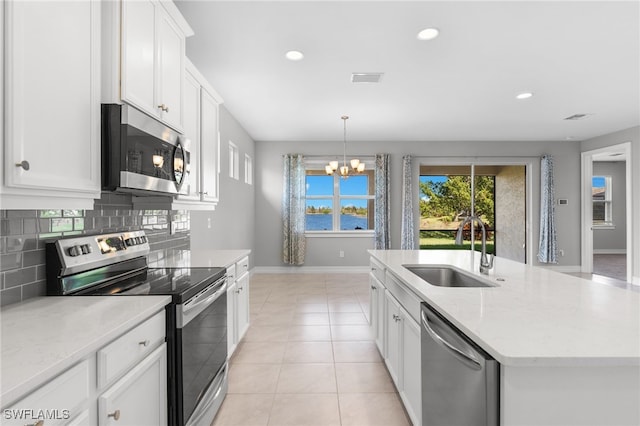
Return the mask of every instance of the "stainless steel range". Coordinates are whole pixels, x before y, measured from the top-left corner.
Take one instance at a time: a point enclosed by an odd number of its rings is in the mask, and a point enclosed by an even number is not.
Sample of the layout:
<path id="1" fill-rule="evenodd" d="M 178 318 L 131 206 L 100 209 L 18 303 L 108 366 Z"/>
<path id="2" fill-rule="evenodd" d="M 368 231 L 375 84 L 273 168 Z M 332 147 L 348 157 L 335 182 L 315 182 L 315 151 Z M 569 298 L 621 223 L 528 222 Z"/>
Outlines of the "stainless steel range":
<path id="1" fill-rule="evenodd" d="M 149 268 L 146 256 L 149 252 L 149 243 L 143 231 L 135 231 L 61 239 L 46 245 L 47 280 L 47 291 L 49 295 L 172 295 L 172 303 L 166 307 L 168 363 L 168 425 L 209 425 L 213 419 L 226 394 L 227 386 L 227 317 L 225 268 Z"/>

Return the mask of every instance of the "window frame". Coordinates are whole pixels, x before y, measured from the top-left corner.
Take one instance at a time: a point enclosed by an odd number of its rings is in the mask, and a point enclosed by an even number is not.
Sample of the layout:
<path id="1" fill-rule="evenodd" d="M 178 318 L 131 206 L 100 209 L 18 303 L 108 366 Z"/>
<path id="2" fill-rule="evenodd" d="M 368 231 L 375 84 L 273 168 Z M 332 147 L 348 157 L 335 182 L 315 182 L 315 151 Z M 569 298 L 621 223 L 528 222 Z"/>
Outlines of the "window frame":
<path id="1" fill-rule="evenodd" d="M 615 229 L 615 225 L 613 219 L 613 208 L 612 185 L 612 176 L 600 175 L 592 175 L 592 189 L 594 188 L 593 183 L 593 179 L 598 178 L 603 178 L 605 191 L 604 200 L 597 200 L 593 199 L 593 192 L 591 201 L 592 209 L 592 227 L 595 229 Z M 593 217 L 593 208 L 596 204 L 596 203 L 604 205 L 604 221 L 599 221 L 597 223 Z"/>
<path id="2" fill-rule="evenodd" d="M 244 176 L 245 174 L 245 180 L 244 180 L 246 184 L 251 185 L 253 184 L 253 165 L 252 158 L 249 154 L 245 154 L 245 161 L 244 159 L 245 166 L 245 170 Z"/>
<path id="3" fill-rule="evenodd" d="M 229 153 L 229 177 L 234 179 L 239 180 L 239 151 L 238 146 L 234 144 L 230 139 L 228 143 Z"/>
<path id="4" fill-rule="evenodd" d="M 333 195 L 316 195 L 310 196 L 305 193 L 305 207 L 307 200 L 328 200 L 332 208 L 332 230 L 305 230 L 306 237 L 372 237 L 375 233 L 374 229 L 350 230 L 340 230 L 340 221 L 341 201 L 345 199 L 370 200 L 367 213 L 368 220 L 373 221 L 375 197 L 375 174 L 373 169 L 370 168 L 361 173 L 368 176 L 368 195 L 340 195 L 340 179 L 342 178 L 338 172 L 330 176 L 333 178 Z M 306 163 L 305 180 L 307 176 L 311 175 L 320 176 L 327 176 L 324 166 L 332 159 L 328 158 L 325 160 L 320 160 Z M 365 159 L 369 164 L 373 164 L 373 159 Z M 360 174 L 355 174 L 352 176 L 357 176 Z"/>

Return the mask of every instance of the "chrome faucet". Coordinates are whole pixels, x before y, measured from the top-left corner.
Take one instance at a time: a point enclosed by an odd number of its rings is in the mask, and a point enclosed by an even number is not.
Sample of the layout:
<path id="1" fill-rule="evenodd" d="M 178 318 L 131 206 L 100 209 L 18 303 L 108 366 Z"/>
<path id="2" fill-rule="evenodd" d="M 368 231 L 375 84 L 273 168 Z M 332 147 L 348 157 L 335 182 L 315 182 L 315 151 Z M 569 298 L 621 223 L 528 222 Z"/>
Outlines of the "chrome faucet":
<path id="1" fill-rule="evenodd" d="M 463 241 L 463 229 L 466 224 L 474 221 L 478 223 L 481 227 L 482 231 L 482 243 L 480 265 L 479 272 L 488 276 L 489 270 L 493 268 L 493 256 L 489 255 L 490 257 L 487 256 L 486 247 L 486 229 L 484 224 L 480 218 L 476 216 L 469 216 L 462 222 L 457 232 L 455 243 L 457 245 L 462 245 Z M 472 246 L 472 253 L 475 249 Z"/>

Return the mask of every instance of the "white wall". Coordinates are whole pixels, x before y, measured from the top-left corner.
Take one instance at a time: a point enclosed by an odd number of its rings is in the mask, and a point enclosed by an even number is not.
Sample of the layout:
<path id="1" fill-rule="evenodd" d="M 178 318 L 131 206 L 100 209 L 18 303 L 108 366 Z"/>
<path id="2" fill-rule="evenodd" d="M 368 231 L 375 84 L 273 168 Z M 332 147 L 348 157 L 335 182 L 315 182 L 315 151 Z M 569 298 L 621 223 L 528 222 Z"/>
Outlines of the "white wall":
<path id="1" fill-rule="evenodd" d="M 260 221 L 256 225 L 255 216 L 255 175 L 256 163 L 254 142 L 248 134 L 222 104 L 219 111 L 220 120 L 219 126 L 220 132 L 220 185 L 219 190 L 220 200 L 215 211 L 191 211 L 191 249 L 248 249 L 252 250 L 250 261 L 252 261 L 255 239 L 255 226 L 260 226 Z M 228 146 L 229 139 L 239 148 L 239 180 L 229 177 Z M 254 172 L 254 185 L 244 184 L 244 163 L 245 153 L 253 158 Z M 211 227 L 207 228 L 210 220 Z"/>
<path id="2" fill-rule="evenodd" d="M 580 147 L 581 152 L 589 151 L 627 142 L 631 142 L 631 159 L 630 159 L 632 178 L 632 185 L 631 192 L 634 196 L 628 201 L 632 202 L 632 228 L 626 231 L 632 233 L 633 247 L 633 264 L 632 273 L 634 283 L 640 284 L 640 197 L 637 195 L 640 190 L 640 125 L 632 128 L 597 137 L 581 142 Z"/>
<path id="3" fill-rule="evenodd" d="M 355 156 L 372 155 L 376 153 L 389 153 L 391 158 L 390 172 L 391 176 L 391 213 L 390 222 L 392 249 L 400 248 L 402 156 L 408 154 L 423 157 L 435 156 L 450 157 L 480 157 L 487 158 L 510 157 L 535 157 L 532 173 L 533 185 L 533 216 L 531 220 L 534 245 L 531 249 L 537 254 L 539 203 L 539 155 L 550 154 L 554 156 L 556 167 L 555 172 L 556 198 L 569 198 L 570 204 L 556 208 L 559 247 L 565 251 L 565 256 L 560 258 L 559 267 L 579 271 L 580 257 L 580 143 L 573 141 L 543 142 L 522 141 L 518 142 L 348 142 L 348 152 Z M 286 153 L 300 153 L 308 155 L 334 155 L 341 151 L 341 144 L 337 142 L 256 142 L 256 231 L 255 266 L 282 267 L 282 226 L 280 218 L 282 186 L 282 155 Z M 346 238 L 307 239 L 307 266 L 367 266 L 366 249 L 373 247 L 373 241 L 365 238 L 352 239 Z M 337 255 L 338 247 L 344 247 L 346 258 L 340 259 Z"/>
<path id="4" fill-rule="evenodd" d="M 612 184 L 612 201 L 613 223 L 616 229 L 594 229 L 593 234 L 593 245 L 594 253 L 625 253 L 627 229 L 626 228 L 626 166 L 625 162 L 593 162 L 593 176 L 611 176 Z"/>

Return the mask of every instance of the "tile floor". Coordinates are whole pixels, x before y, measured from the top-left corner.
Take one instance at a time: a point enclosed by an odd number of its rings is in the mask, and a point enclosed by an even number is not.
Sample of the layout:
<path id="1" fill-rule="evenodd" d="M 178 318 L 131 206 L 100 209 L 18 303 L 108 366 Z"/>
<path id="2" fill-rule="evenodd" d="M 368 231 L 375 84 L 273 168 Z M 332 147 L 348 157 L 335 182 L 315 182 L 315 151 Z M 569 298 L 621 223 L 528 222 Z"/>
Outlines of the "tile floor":
<path id="1" fill-rule="evenodd" d="M 230 362 L 229 392 L 212 426 L 244 425 L 248 426 L 273 425 L 322 425 L 389 426 L 410 424 L 394 385 L 371 337 L 368 324 L 369 307 L 368 274 L 256 274 L 251 277 L 250 292 L 251 326 Z"/>

